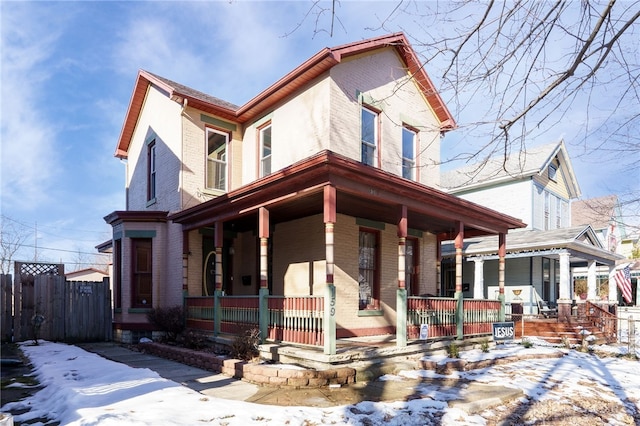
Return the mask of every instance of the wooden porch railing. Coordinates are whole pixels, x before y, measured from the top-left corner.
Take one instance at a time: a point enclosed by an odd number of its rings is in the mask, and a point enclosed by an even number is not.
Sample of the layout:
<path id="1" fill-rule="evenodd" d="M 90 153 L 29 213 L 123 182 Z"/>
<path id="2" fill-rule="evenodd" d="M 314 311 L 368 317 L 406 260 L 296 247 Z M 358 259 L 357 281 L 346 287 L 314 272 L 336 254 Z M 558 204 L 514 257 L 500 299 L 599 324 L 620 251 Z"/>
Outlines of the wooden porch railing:
<path id="1" fill-rule="evenodd" d="M 501 302 L 496 300 L 463 299 L 464 319 L 463 332 L 464 336 L 492 334 L 492 324 L 499 321 Z"/>
<path id="2" fill-rule="evenodd" d="M 220 332 L 231 334 L 241 334 L 246 330 L 252 328 L 259 328 L 259 320 L 260 316 L 259 309 L 259 296 L 219 296 L 220 304 Z"/>
<path id="3" fill-rule="evenodd" d="M 278 341 L 322 346 L 324 342 L 323 320 L 324 312 L 324 298 L 315 296 L 290 297 L 280 296 L 267 296 L 268 314 L 268 326 L 267 339 Z M 239 334 L 248 328 L 259 328 L 260 313 L 259 306 L 259 296 L 220 296 L 220 333 Z M 185 320 L 187 328 L 206 331 L 214 333 L 215 303 L 215 297 L 193 297 L 189 296 L 184 298 L 185 306 Z"/>
<path id="4" fill-rule="evenodd" d="M 323 328 L 324 306 L 324 298 L 316 296 L 300 296 L 296 297 L 274 296 L 268 296 L 269 323 L 268 324 L 268 339 L 273 340 L 287 342 L 320 346 L 324 345 L 324 332 Z"/>
<path id="5" fill-rule="evenodd" d="M 586 317 L 593 325 L 595 327 L 602 332 L 607 341 L 612 342 L 617 340 L 617 314 L 609 312 L 598 305 L 588 301 L 585 302 L 586 313 Z"/>
<path id="6" fill-rule="evenodd" d="M 410 296 L 407 299 L 407 339 L 417 339 L 419 336 L 421 324 L 429 324 L 429 338 L 439 337 L 456 336 L 456 299 L 452 298 L 433 298 Z"/>

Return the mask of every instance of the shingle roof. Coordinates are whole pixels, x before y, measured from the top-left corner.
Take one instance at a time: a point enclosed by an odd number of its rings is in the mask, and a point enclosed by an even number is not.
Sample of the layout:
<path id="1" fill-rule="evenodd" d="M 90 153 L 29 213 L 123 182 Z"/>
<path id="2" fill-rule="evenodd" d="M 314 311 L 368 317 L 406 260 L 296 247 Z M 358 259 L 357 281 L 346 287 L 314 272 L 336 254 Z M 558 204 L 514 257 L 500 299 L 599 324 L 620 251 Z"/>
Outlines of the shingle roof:
<path id="1" fill-rule="evenodd" d="M 524 149 L 521 151 L 512 153 L 505 158 L 503 155 L 494 156 L 484 161 L 464 166 L 453 170 L 445 171 L 441 174 L 441 186 L 450 192 L 455 193 L 491 185 L 500 182 L 524 178 L 545 172 L 549 164 L 556 156 L 560 157 L 565 164 L 571 184 L 575 186 L 575 190 L 570 189 L 573 196 L 578 196 L 579 190 L 563 140 Z"/>

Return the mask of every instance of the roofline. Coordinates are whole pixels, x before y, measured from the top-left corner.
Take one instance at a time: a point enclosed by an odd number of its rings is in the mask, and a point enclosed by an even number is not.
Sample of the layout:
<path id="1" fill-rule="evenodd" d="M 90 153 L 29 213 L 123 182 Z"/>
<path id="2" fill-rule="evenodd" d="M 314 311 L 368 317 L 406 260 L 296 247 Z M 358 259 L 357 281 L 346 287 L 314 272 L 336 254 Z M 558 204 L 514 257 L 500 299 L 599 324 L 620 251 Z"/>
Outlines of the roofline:
<path id="1" fill-rule="evenodd" d="M 402 32 L 359 41 L 331 48 L 324 48 L 253 98 L 235 110 L 207 102 L 182 92 L 160 80 L 150 73 L 143 70 L 139 70 L 115 151 L 114 156 L 122 159 L 127 158 L 130 141 L 133 136 L 140 112 L 144 104 L 148 88 L 152 83 L 167 92 L 171 98 L 182 103 L 186 100 L 188 105 L 201 110 L 241 124 L 251 120 L 264 113 L 280 101 L 283 95 L 283 89 L 288 87 L 294 82 L 304 83 L 313 80 L 339 63 L 345 58 L 385 47 L 394 47 L 407 66 L 409 72 L 417 83 L 427 102 L 440 122 L 441 133 L 453 130 L 457 126 L 455 120 L 436 89 L 406 37 Z"/>

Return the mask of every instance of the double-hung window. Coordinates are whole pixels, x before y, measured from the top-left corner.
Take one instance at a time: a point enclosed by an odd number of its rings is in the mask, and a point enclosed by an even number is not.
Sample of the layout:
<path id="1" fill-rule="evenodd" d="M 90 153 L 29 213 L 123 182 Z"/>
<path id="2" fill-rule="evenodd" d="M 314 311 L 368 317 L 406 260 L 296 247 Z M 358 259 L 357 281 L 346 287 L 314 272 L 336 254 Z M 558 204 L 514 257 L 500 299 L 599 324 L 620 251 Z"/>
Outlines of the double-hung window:
<path id="1" fill-rule="evenodd" d="M 155 139 L 147 144 L 147 201 L 153 201 L 156 197 L 156 144 Z"/>
<path id="2" fill-rule="evenodd" d="M 371 109 L 363 106 L 361 110 L 361 162 L 371 166 L 377 166 L 378 164 L 377 158 L 378 154 L 378 121 L 379 123 L 378 113 Z"/>
<path id="3" fill-rule="evenodd" d="M 211 189 L 225 191 L 227 190 L 227 155 L 229 136 L 227 133 L 221 132 L 213 129 L 207 128 L 206 132 L 207 142 L 206 188 Z"/>
<path id="4" fill-rule="evenodd" d="M 259 170 L 259 177 L 263 177 L 271 174 L 271 165 L 272 143 L 272 127 L 270 123 L 258 129 L 259 135 L 259 155 L 260 159 Z"/>
<path id="5" fill-rule="evenodd" d="M 416 167 L 416 145 L 417 135 L 415 131 L 407 127 L 402 127 L 402 176 L 407 179 L 414 180 L 416 179 L 416 175 L 415 171 Z"/>
<path id="6" fill-rule="evenodd" d="M 152 238 L 135 238 L 131 240 L 132 244 L 132 307 L 136 308 L 152 308 Z"/>
<path id="7" fill-rule="evenodd" d="M 379 232 L 361 229 L 359 233 L 359 275 L 358 279 L 359 287 L 359 310 L 375 309 L 379 309 L 379 270 L 380 270 L 378 249 L 379 243 Z"/>

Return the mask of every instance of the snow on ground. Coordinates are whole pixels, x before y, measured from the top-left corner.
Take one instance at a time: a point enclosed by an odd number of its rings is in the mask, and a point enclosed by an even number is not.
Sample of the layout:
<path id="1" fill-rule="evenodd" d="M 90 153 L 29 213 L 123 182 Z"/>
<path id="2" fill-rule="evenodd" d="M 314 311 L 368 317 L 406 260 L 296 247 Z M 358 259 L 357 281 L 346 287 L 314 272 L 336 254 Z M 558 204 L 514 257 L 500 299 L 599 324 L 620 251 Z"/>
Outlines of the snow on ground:
<path id="1" fill-rule="evenodd" d="M 138 369 L 107 360 L 77 347 L 58 343 L 42 342 L 38 347 L 26 342 L 21 349 L 32 362 L 35 376 L 44 388 L 25 400 L 5 405 L 1 411 L 29 406 L 30 411 L 13 418 L 18 423 L 45 416 L 66 425 L 192 425 L 201 424 L 224 425 L 391 425 L 484 425 L 488 422 L 482 415 L 471 415 L 459 409 L 449 408 L 446 402 L 454 397 L 426 382 L 419 386 L 420 399 L 396 402 L 362 402 L 357 404 L 327 408 L 270 406 L 208 397 L 161 377 L 150 369 Z M 553 348 L 541 341 L 534 341 L 531 349 L 515 343 L 497 346 L 487 353 L 477 350 L 461 352 L 459 357 L 472 361 L 524 354 L 538 354 L 562 350 L 566 355 L 560 358 L 530 359 L 444 376 L 426 370 L 404 371 L 396 376 L 384 376 L 380 380 L 401 380 L 405 378 L 428 378 L 461 377 L 479 382 L 521 388 L 530 400 L 539 401 L 578 398 L 595 398 L 605 404 L 619 406 L 618 413 L 609 419 L 609 424 L 626 424 L 619 414 L 632 418 L 640 412 L 640 394 L 639 361 L 617 356 L 626 352 L 624 347 L 593 347 L 609 355 L 602 357 L 567 349 Z M 424 358 L 440 362 L 448 360 L 443 355 Z"/>

